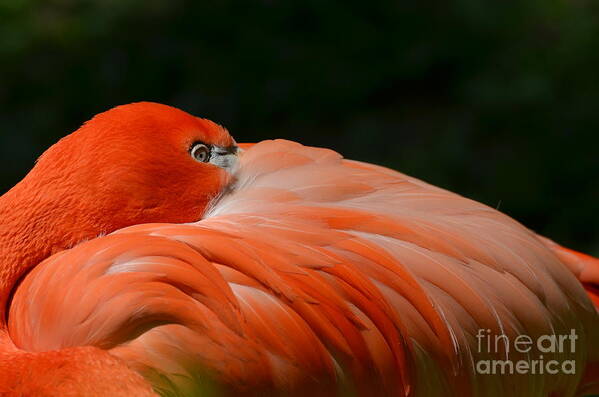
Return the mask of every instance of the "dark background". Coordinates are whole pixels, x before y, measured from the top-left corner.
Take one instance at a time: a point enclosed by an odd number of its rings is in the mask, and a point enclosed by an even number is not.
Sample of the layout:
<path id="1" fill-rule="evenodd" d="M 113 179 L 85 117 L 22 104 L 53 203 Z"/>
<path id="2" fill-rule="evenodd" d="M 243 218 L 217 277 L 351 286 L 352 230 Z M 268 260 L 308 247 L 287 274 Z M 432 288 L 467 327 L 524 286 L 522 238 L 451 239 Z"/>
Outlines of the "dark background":
<path id="1" fill-rule="evenodd" d="M 59 137 L 70 132 L 94 114 L 118 104 L 141 100 L 160 101 L 226 125 L 239 142 L 281 137 L 335 149 L 348 157 L 386 165 L 475 199 L 506 212 L 537 231 L 577 249 L 599 254 L 599 9 L 597 1 L 573 0 L 530 0 L 513 2 L 472 0 L 444 1 L 261 1 L 14 0 L 0 2 L 0 194 L 21 179 L 38 156 Z"/>

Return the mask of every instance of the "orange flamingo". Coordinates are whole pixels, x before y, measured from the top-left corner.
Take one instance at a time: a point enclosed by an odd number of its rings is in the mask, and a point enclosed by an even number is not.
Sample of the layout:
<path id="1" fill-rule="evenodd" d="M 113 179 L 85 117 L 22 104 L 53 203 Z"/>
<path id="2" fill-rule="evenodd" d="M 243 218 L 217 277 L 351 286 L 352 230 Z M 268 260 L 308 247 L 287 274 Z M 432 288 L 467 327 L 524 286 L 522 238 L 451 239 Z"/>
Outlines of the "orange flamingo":
<path id="1" fill-rule="evenodd" d="M 44 153 L 30 173 L 0 199 L 0 396 L 294 395 L 439 396 L 575 396 L 596 391 L 599 372 L 598 304 L 599 260 L 557 246 L 494 209 L 383 167 L 343 159 L 336 152 L 278 140 L 238 146 L 224 128 L 168 106 L 137 102 L 98 115 Z M 575 366 L 574 373 L 481 374 L 478 363 L 493 359 L 568 362 Z M 536 341 L 546 336 L 576 335 L 574 350 L 523 353 L 501 343 L 493 349 L 481 349 L 481 341 L 494 336 L 509 341 L 524 335 Z"/>

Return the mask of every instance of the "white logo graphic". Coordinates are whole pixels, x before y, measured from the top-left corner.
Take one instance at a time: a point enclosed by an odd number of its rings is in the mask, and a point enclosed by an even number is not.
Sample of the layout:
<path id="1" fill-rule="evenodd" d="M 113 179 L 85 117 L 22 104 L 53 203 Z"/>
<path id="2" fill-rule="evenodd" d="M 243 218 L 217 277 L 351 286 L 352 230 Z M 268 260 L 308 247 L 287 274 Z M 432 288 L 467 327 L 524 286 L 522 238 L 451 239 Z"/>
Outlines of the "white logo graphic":
<path id="1" fill-rule="evenodd" d="M 573 328 L 569 334 L 555 335 L 542 335 L 535 339 L 527 335 L 519 335 L 512 340 L 506 335 L 491 335 L 491 329 L 479 329 L 476 336 L 479 353 L 496 353 L 506 357 L 506 359 L 484 359 L 476 362 L 476 372 L 480 374 L 556 374 L 560 373 L 567 374 L 576 374 L 576 360 L 545 360 L 543 354 L 568 353 L 575 353 L 578 336 Z M 529 359 L 524 359 L 515 361 L 508 359 L 510 351 L 529 355 Z"/>

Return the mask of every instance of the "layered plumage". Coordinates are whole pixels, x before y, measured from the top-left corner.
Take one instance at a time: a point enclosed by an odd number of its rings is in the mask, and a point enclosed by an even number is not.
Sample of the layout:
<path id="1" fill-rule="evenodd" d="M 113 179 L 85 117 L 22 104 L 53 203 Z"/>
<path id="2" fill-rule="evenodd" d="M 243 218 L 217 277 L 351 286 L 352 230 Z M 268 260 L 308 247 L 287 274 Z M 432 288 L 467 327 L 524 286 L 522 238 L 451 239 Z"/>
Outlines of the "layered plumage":
<path id="1" fill-rule="evenodd" d="M 128 227 L 57 253 L 35 267 L 13 290 L 7 325 L 10 343 L 0 344 L 0 370 L 0 391 L 7 393 L 65 390 L 90 394 L 117 372 L 122 377 L 112 382 L 128 388 L 122 395 L 146 395 L 151 389 L 162 395 L 258 394 L 289 395 L 330 395 L 491 396 L 573 396 L 592 389 L 599 361 L 598 314 L 580 280 L 590 287 L 598 283 L 596 259 L 570 252 L 537 235 L 496 210 L 389 169 L 344 159 L 334 152 L 279 140 L 244 146 L 238 173 L 224 178 L 218 194 L 202 212 L 202 220 L 185 224 L 153 223 Z M 512 350 L 480 351 L 476 337 L 480 329 L 509 337 L 569 334 L 573 329 L 578 337 L 575 351 L 547 353 L 543 359 L 575 360 L 576 374 L 481 375 L 475 371 L 476 361 L 492 358 L 538 359 L 538 352 L 527 357 Z M 48 372 L 42 381 L 23 377 L 26 372 L 37 369 Z"/>

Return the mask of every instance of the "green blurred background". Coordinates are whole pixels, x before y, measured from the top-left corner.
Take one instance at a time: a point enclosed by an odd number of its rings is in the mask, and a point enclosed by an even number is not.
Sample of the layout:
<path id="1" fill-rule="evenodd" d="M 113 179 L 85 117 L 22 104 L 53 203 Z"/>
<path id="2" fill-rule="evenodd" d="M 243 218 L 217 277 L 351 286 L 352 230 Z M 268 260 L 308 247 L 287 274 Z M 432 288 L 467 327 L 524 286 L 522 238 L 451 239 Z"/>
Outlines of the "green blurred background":
<path id="1" fill-rule="evenodd" d="M 59 137 L 70 132 L 94 114 L 118 104 L 142 100 L 160 101 L 225 124 L 239 142 L 281 137 L 335 149 L 348 157 L 386 165 L 475 199 L 506 212 L 537 231 L 570 246 L 599 255 L 599 3 L 585 0 L 496 2 L 475 0 L 403 2 L 395 1 L 264 1 L 10 0 L 0 2 L 0 193 L 21 179 L 38 156 Z"/>

